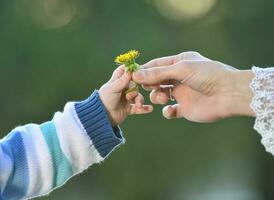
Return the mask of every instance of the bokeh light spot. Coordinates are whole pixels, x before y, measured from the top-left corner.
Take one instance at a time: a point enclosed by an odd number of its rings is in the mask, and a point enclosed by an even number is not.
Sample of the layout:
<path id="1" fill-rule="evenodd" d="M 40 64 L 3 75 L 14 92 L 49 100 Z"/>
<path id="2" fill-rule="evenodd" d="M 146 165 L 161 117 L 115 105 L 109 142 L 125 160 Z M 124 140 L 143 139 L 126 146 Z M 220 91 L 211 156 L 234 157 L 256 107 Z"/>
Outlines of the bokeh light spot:
<path id="1" fill-rule="evenodd" d="M 178 21 L 181 20 L 186 20 L 201 17 L 210 11 L 213 7 L 216 4 L 217 0 L 155 0 L 154 2 L 157 9 L 163 16 L 169 19 Z"/>
<path id="2" fill-rule="evenodd" d="M 61 0 L 31 0 L 29 5 L 31 9 L 31 13 L 34 21 L 41 26 L 46 29 L 54 29 L 63 27 L 69 24 L 75 15 L 76 13 L 76 5 L 74 1 L 70 0 L 71 1 Z"/>

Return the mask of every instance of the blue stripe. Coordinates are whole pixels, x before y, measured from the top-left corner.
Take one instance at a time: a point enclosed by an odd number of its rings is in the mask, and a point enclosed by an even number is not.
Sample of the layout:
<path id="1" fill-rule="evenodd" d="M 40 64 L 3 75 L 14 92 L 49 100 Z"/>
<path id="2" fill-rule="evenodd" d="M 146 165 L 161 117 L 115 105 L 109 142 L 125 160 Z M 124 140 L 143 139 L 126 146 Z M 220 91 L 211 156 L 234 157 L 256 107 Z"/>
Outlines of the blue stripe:
<path id="1" fill-rule="evenodd" d="M 108 114 L 103 104 L 100 99 L 97 89 L 89 98 L 81 102 L 75 103 L 75 109 L 78 116 L 84 128 L 101 157 L 105 158 L 108 155 L 119 145 L 124 142 L 124 138 L 121 131 L 118 127 L 112 127 L 111 123 L 109 119 Z"/>
<path id="2" fill-rule="evenodd" d="M 73 171 L 69 161 L 62 151 L 58 137 L 56 130 L 56 128 L 54 122 L 49 122 L 42 124 L 40 127 L 47 144 L 52 158 L 53 163 L 53 167 L 54 173 L 53 171 L 54 176 L 53 183 L 53 187 L 59 186 L 61 185 L 69 178 L 73 175 Z"/>
<path id="3" fill-rule="evenodd" d="M 14 131 L 10 133 L 8 137 L 6 137 L 5 141 L 0 144 L 3 151 L 13 162 L 13 168 L 10 176 L 2 195 L 3 195 L 2 198 L 5 199 L 13 200 L 18 199 L 22 199 L 26 194 L 28 189 L 29 183 L 29 178 L 28 167 L 25 149 L 20 132 L 15 130 Z"/>

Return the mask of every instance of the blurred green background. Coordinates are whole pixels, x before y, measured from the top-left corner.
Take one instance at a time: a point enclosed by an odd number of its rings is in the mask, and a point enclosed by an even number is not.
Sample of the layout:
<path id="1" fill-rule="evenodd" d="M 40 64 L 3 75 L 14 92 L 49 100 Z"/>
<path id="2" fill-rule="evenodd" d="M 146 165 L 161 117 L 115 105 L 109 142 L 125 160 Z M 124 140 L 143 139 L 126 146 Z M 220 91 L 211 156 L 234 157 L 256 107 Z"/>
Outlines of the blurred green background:
<path id="1" fill-rule="evenodd" d="M 122 0 L 109 1 L 95 0 L 23 0 L 17 1 L 1 0 L 0 7 L 0 88 L 1 92 L 0 115 L 1 122 L 0 131 L 2 137 L 17 125 L 33 122 L 38 123 L 51 119 L 55 111 L 63 109 L 64 104 L 68 101 L 85 99 L 95 88 L 100 87 L 110 76 L 115 67 L 113 60 L 116 55 L 131 49 L 138 49 L 142 54 L 138 63 L 144 63 L 154 58 L 178 53 L 190 50 L 197 51 L 210 58 L 227 63 L 242 69 L 248 69 L 253 65 L 264 67 L 274 65 L 274 28 L 273 24 L 274 14 L 274 0 L 140 0 L 136 1 Z M 189 122 L 183 119 L 168 121 L 161 116 L 161 106 L 155 106 L 155 110 L 151 115 L 129 117 L 122 126 L 128 143 L 116 150 L 103 164 L 94 166 L 79 176 L 74 177 L 63 187 L 40 199 L 65 200 L 85 199 L 104 200 L 259 200 L 272 200 L 274 196 L 274 158 L 266 152 L 260 142 L 260 137 L 253 129 L 254 118 L 234 118 L 210 124 L 198 124 Z M 147 93 L 143 92 L 147 98 Z"/>

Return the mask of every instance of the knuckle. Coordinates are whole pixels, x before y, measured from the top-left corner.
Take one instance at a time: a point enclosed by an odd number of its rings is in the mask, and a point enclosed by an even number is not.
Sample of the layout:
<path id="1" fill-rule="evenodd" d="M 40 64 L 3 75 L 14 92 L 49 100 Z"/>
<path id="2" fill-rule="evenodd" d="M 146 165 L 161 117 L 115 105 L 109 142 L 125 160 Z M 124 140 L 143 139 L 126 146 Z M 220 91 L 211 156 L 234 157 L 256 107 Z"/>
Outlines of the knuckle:
<path id="1" fill-rule="evenodd" d="M 182 61 L 176 65 L 175 68 L 177 72 L 178 70 L 178 74 L 187 73 L 189 73 L 193 68 L 193 62 L 191 61 Z"/>
<path id="2" fill-rule="evenodd" d="M 187 51 L 185 52 L 184 52 L 180 54 L 180 58 L 183 60 L 189 60 L 199 57 L 201 57 L 201 54 L 197 52 L 193 51 Z"/>
<path id="3" fill-rule="evenodd" d="M 180 71 L 187 70 L 190 65 L 190 62 L 186 61 L 182 61 L 176 65 L 175 68 L 178 68 L 176 69 Z"/>

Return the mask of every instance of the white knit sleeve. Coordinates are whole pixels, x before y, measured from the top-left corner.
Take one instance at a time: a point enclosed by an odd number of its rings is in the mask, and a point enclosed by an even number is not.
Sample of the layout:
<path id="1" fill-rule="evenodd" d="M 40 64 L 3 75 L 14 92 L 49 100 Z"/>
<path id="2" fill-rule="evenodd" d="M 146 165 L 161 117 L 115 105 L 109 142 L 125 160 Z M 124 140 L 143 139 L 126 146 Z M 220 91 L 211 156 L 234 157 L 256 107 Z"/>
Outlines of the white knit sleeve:
<path id="1" fill-rule="evenodd" d="M 254 96 L 250 106 L 256 114 L 256 118 L 254 128 L 262 137 L 261 141 L 265 148 L 267 152 L 269 152 L 274 156 L 274 68 L 268 68 L 264 69 L 256 67 L 253 67 L 252 70 L 254 72 L 255 76 L 250 85 L 251 88 L 254 94 Z"/>

